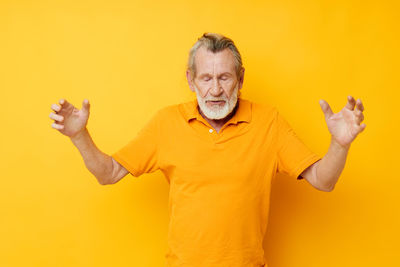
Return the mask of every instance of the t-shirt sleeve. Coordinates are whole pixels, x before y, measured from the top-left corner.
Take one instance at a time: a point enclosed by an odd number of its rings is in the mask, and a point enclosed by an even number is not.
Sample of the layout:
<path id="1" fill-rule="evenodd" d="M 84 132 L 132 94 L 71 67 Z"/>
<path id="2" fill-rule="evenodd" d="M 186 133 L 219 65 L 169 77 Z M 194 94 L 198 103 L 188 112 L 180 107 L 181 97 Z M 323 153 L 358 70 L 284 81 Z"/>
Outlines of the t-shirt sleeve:
<path id="1" fill-rule="evenodd" d="M 160 117 L 160 112 L 158 111 L 137 134 L 134 138 L 130 140 L 127 144 L 115 152 L 111 155 L 114 159 L 129 171 L 133 176 L 137 177 L 145 173 L 150 173 L 159 169 L 159 139 Z"/>
<path id="2" fill-rule="evenodd" d="M 276 111 L 277 132 L 278 158 L 278 171 L 289 175 L 298 179 L 303 179 L 300 175 L 307 168 L 317 161 L 321 159 L 321 157 L 308 148 L 296 134 L 287 121 Z"/>

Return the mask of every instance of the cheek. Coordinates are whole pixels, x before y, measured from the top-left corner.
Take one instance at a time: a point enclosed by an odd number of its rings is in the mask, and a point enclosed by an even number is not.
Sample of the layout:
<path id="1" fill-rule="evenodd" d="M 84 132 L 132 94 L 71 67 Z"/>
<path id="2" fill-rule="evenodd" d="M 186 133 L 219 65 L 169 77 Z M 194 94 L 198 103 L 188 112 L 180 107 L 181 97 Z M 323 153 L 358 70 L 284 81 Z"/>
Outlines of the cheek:
<path id="1" fill-rule="evenodd" d="M 208 82 L 203 82 L 199 81 L 201 82 L 195 83 L 197 84 L 196 86 L 200 94 L 204 97 L 206 94 L 208 90 L 209 86 Z"/>
<path id="2" fill-rule="evenodd" d="M 225 90 L 229 95 L 230 96 L 232 94 L 236 87 L 236 84 L 232 81 L 223 81 L 222 83 L 223 87 Z"/>

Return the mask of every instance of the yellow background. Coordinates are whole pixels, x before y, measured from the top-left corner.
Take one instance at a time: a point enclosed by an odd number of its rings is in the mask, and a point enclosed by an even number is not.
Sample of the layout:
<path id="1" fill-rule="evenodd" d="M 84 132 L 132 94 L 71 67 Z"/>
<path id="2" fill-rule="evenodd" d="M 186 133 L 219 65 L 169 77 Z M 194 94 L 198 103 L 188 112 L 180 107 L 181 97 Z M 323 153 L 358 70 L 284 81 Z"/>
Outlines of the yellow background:
<path id="1" fill-rule="evenodd" d="M 0 266 L 163 266 L 166 249 L 168 185 L 161 172 L 146 174 L 137 179 L 129 175 L 115 185 L 101 186 L 86 168 L 79 153 L 70 140 L 51 127 L 50 106 L 63 97 L 80 108 L 84 97 L 92 104 L 88 128 L 97 146 L 106 153 L 110 154 L 125 145 L 160 107 L 193 99 L 184 75 L 188 51 L 199 36 L 208 31 L 222 33 L 233 39 L 241 52 L 246 70 L 242 98 L 276 105 L 307 145 L 322 156 L 327 150 L 330 138 L 318 100 L 324 98 L 336 113 L 345 105 L 347 94 L 364 101 L 366 130 L 352 144 L 345 169 L 334 191 L 329 193 L 316 190 L 309 183 L 280 175 L 273 182 L 269 227 L 264 244 L 269 267 L 350 266 L 400 266 L 399 251 L 400 227 L 399 204 L 399 110 L 399 5 L 393 1 L 246 1 L 93 1 L 0 1 L 0 16 L 1 162 L 0 223 Z"/>

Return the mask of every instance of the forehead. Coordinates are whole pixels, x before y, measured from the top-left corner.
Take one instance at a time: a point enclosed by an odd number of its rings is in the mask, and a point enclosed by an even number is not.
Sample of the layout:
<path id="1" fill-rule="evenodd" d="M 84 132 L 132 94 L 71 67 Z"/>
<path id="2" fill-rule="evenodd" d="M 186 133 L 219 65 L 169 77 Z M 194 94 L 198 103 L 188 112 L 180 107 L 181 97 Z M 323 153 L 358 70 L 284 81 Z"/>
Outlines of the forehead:
<path id="1" fill-rule="evenodd" d="M 195 58 L 196 72 L 200 75 L 203 73 L 216 73 L 216 74 L 224 72 L 228 72 L 235 73 L 235 59 L 230 49 L 228 48 L 218 52 L 214 53 L 210 51 L 203 46 L 196 51 Z"/>

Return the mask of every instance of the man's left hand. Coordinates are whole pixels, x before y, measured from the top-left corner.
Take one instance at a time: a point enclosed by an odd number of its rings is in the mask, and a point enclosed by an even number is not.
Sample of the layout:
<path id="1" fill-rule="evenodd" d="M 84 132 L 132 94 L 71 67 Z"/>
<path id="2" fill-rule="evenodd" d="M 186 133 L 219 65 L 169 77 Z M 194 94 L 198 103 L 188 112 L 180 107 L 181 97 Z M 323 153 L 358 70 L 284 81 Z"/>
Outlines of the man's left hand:
<path id="1" fill-rule="evenodd" d="M 348 101 L 345 107 L 341 111 L 337 113 L 333 113 L 328 103 L 324 100 L 320 100 L 320 104 L 321 108 L 324 113 L 326 122 L 334 142 L 335 141 L 340 145 L 345 148 L 349 148 L 350 144 L 356 137 L 360 133 L 364 130 L 366 126 L 364 122 L 361 126 L 360 124 L 364 119 L 363 113 L 364 109 L 363 105 L 360 99 L 356 101 L 352 96 L 348 96 Z"/>

